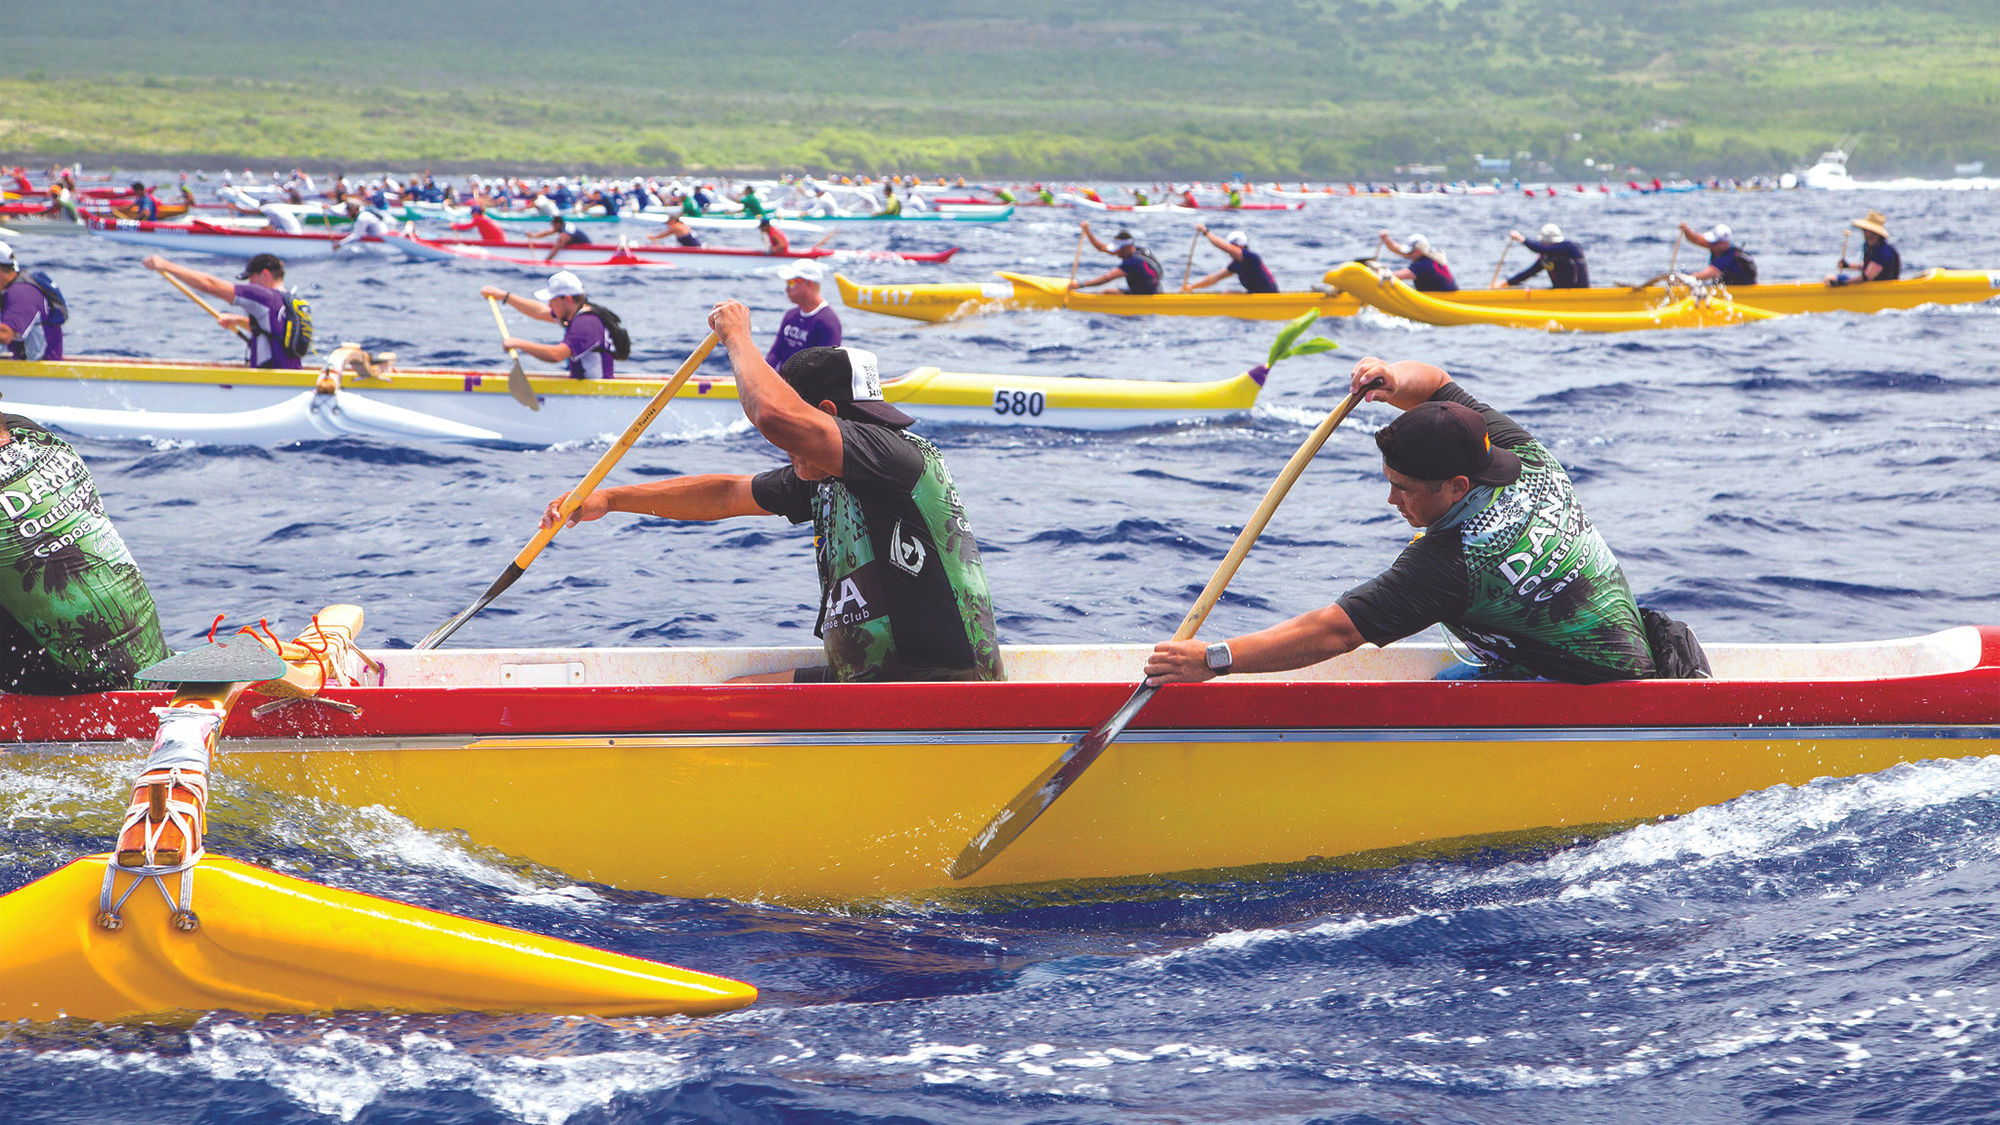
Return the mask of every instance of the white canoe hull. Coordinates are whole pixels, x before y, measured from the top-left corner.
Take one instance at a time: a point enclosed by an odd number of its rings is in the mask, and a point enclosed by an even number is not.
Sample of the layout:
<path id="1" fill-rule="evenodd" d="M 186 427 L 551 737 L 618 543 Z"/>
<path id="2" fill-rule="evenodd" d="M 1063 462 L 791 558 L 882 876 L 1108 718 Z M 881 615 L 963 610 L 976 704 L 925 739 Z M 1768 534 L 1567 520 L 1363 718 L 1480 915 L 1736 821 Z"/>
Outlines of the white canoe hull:
<path id="1" fill-rule="evenodd" d="M 660 377 L 631 376 L 606 381 L 531 376 L 540 410 L 530 410 L 509 395 L 504 371 L 401 370 L 388 380 L 349 377 L 343 390 L 314 393 L 321 376 L 315 371 L 256 370 L 223 365 L 77 357 L 48 363 L 0 360 L 0 407 L 78 436 L 104 439 L 276 444 L 341 436 L 542 446 L 607 439 L 621 433 L 664 382 Z M 1253 407 L 1259 386 L 1249 374 L 1206 384 L 947 373 L 921 367 L 884 385 L 885 397 L 925 424 L 1050 427 L 1084 430 L 1113 430 L 1244 416 Z M 746 427 L 732 379 L 698 377 L 689 381 L 648 431 L 656 438 L 700 438 Z"/>
<path id="2" fill-rule="evenodd" d="M 342 247 L 338 245 L 338 236 L 331 238 L 321 235 L 289 235 L 278 232 L 249 231 L 241 233 L 152 230 L 119 227 L 94 229 L 91 234 L 105 240 L 181 252 L 245 258 L 262 253 L 273 253 L 286 261 L 343 256 L 389 257 L 400 259 L 408 257 L 399 244 L 378 239 L 367 239 Z"/>

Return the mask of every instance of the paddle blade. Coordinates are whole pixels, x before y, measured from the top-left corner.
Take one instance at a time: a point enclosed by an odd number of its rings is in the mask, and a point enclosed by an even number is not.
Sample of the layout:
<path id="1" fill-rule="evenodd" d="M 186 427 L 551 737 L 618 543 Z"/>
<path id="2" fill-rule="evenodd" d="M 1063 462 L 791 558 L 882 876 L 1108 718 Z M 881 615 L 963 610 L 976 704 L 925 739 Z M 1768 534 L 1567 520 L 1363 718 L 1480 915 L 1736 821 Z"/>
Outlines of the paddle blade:
<path id="1" fill-rule="evenodd" d="M 1065 793 L 1133 719 L 1159 689 L 1143 682 L 1125 704 L 1102 724 L 1083 735 L 1000 811 L 972 838 L 948 869 L 950 877 L 959 881 L 977 872 L 1020 836 L 1051 805 Z"/>
<path id="2" fill-rule="evenodd" d="M 524 573 L 524 568 L 518 564 L 510 562 L 501 575 L 482 596 L 459 613 L 435 629 L 414 646 L 414 650 L 426 650 L 434 648 L 452 635 L 465 623 L 487 606 Z"/>
<path id="3" fill-rule="evenodd" d="M 288 669 L 283 660 L 264 644 L 247 638 L 236 642 L 216 642 L 173 655 L 134 674 L 134 680 L 172 684 L 195 683 L 205 684 L 256 683 L 284 675 Z"/>
<path id="4" fill-rule="evenodd" d="M 306 881 L 222 857 L 208 856 L 193 870 L 198 924 L 190 933 L 173 924 L 170 905 L 152 888 L 138 888 L 123 905 L 118 930 L 105 930 L 96 919 L 107 856 L 83 858 L 0 899 L 0 1021 L 73 1019 L 114 1021 L 221 1009 L 256 1015 L 344 1010 L 419 1012 L 540 1012 L 604 1016 L 702 1014 L 734 1009 L 755 1001 L 757 991 L 748 984 Z M 120 892 L 132 877 L 120 874 Z"/>
<path id="5" fill-rule="evenodd" d="M 533 411 L 541 410 L 539 398 L 534 392 L 517 353 L 514 353 L 513 364 L 508 376 L 508 389 L 511 396 L 518 402 Z"/>

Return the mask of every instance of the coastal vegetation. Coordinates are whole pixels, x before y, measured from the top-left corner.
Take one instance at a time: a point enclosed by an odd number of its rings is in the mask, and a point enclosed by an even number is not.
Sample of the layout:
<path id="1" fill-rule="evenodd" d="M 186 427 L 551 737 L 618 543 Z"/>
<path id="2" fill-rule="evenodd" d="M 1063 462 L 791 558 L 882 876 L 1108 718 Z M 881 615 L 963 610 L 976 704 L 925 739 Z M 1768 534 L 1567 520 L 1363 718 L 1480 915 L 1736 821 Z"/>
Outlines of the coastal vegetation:
<path id="1" fill-rule="evenodd" d="M 1869 0 L 1187 0 L 1019 0 L 1006 6 L 935 0 L 916 11 L 854 0 L 741 0 L 728 6 L 605 0 L 575 10 L 510 0 L 467 7 L 358 1 L 334 6 L 271 5 L 260 0 L 201 0 L 172 7 L 104 0 L 89 6 L 36 5 L 9 16 L 10 66 L 0 80 L 0 153 L 22 160 L 92 157 L 170 165 L 204 160 L 342 166 L 954 172 L 987 177 L 1390 177 L 1400 165 L 1444 165 L 1449 176 L 1546 176 L 1755 174 L 1783 171 L 1855 137 L 1857 173 L 1948 174 L 1956 162 L 2000 159 L 2000 31 L 1991 0 L 1930 0 L 1920 7 Z"/>

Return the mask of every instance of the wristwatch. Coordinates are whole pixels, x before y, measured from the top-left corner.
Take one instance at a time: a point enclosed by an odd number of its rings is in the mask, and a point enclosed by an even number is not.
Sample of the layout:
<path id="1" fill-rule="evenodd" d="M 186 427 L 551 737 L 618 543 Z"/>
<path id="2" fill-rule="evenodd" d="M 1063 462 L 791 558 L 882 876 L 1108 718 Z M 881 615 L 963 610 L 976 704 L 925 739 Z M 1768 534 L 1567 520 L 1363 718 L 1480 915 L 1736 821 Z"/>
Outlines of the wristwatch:
<path id="1" fill-rule="evenodd" d="M 1205 653 L 1205 664 L 1210 671 L 1219 676 L 1229 674 L 1233 665 L 1233 654 L 1227 642 L 1217 642 L 1207 646 Z"/>

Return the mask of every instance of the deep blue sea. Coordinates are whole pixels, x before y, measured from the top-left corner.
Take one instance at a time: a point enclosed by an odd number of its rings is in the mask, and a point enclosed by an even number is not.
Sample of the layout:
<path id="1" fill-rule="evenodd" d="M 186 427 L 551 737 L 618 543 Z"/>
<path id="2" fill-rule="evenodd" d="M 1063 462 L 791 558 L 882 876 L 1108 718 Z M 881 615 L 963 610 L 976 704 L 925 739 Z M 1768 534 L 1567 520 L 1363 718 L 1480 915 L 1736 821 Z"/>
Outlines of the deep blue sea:
<path id="1" fill-rule="evenodd" d="M 1878 775 L 1769 791 L 1567 848 L 1076 897 L 1056 889 L 968 908 L 893 906 L 824 914 L 757 903 L 677 900 L 589 885 L 375 810 L 297 806 L 218 782 L 211 848 L 337 884 L 745 979 L 764 990 L 757 1006 L 711 1019 L 208 1017 L 188 1028 L 0 1029 L 0 1120 L 30 1122 L 1733 1122 L 2000 1121 L 2000 756 L 1909 764 Z M 1118 433 L 928 428 L 957 473 L 1008 642 L 1146 641 L 1169 635 L 1271 478 L 1367 354 L 1438 362 L 1557 451 L 1641 596 L 1719 642 L 1890 638 L 2000 619 L 2000 303 L 1616 336 L 1417 326 L 1372 315 L 1321 323 L 1342 349 L 1282 364 L 1249 421 Z M 324 603 L 363 604 L 374 646 L 408 645 L 477 596 L 533 533 L 540 506 L 584 475 L 605 443 L 529 451 L 340 441 L 270 449 L 79 442 L 155 596 L 172 645 L 192 646 L 218 612 L 295 632 Z M 1428 235 L 1469 286 L 1488 282 L 1508 230 L 1555 221 L 1586 247 L 1597 284 L 1639 281 L 1668 268 L 1675 222 L 1730 223 L 1769 281 L 1820 276 L 1832 268 L 1846 220 L 1883 210 L 1907 267 L 2000 268 L 2000 196 L 1988 191 L 1862 189 L 1850 192 L 1700 193 L 1640 197 L 1327 199 L 1296 213 L 1204 216 L 1248 233 L 1288 289 L 1374 249 L 1377 229 Z M 454 638 L 455 645 L 810 644 L 816 594 L 808 531 L 775 520 L 704 526 L 617 518 L 567 531 L 516 585 Z M 879 352 L 886 372 L 932 363 L 951 370 L 1208 380 L 1261 360 L 1275 323 L 1013 312 L 933 327 L 842 309 L 848 341 Z M 1228 636 L 1322 604 L 1389 563 L 1406 540 L 1367 435 L 1389 415 L 1370 405 L 1338 431 L 1272 523 L 1203 632 Z M 504 367 L 479 285 L 529 289 L 534 275 L 451 263 L 299 262 L 322 340 L 354 339 L 413 363 Z M 69 294 L 71 352 L 233 359 L 242 349 L 139 263 L 139 248 L 24 234 L 15 247 Z M 112 838 L 131 765 L 60 776 L 0 759 L 0 887 L 15 888 Z M 634 332 L 637 370 L 668 372 L 701 337 L 713 301 L 745 299 L 766 335 L 785 305 L 770 273 L 681 271 L 591 282 Z M 999 268 L 1068 274 L 1078 212 L 1026 209 L 1009 224 L 846 228 L 841 245 L 965 249 L 948 267 L 860 266 L 866 280 L 976 280 Z M 765 469 L 780 457 L 740 426 L 699 439 L 643 443 L 611 478 Z M 1129 223 L 1179 278 L 1194 218 L 1144 215 Z"/>

